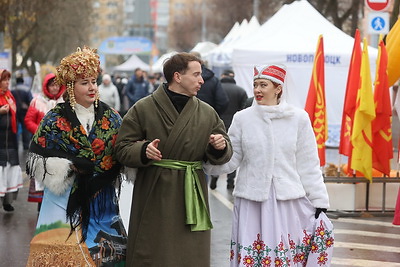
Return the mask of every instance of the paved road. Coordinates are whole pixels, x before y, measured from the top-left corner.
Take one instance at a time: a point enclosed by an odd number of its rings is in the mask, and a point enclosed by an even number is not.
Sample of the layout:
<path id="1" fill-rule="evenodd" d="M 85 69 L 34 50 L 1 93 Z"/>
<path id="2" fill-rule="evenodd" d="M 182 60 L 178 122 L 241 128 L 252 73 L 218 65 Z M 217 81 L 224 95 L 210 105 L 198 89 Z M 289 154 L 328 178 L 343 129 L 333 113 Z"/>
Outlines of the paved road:
<path id="1" fill-rule="evenodd" d="M 335 229 L 335 246 L 332 266 L 389 266 L 400 266 L 400 227 L 391 224 L 392 216 L 382 216 L 374 217 L 368 213 L 363 217 L 343 217 L 336 219 L 332 219 Z M 37 216 L 36 204 L 27 202 L 27 180 L 25 180 L 25 187 L 20 191 L 18 199 L 15 203 L 15 211 L 10 214 L 0 209 L 0 266 L 25 267 L 29 252 L 29 244 L 35 228 Z M 226 189 L 226 177 L 221 177 L 218 182 L 217 190 L 210 191 L 209 199 L 210 199 L 211 214 L 214 226 L 212 233 L 212 249 L 211 253 L 212 267 L 224 267 L 229 266 L 229 252 L 232 204 L 231 192 Z M 121 206 L 123 218 L 127 220 L 129 212 L 129 202 L 130 186 L 126 185 L 124 193 L 121 197 Z"/>

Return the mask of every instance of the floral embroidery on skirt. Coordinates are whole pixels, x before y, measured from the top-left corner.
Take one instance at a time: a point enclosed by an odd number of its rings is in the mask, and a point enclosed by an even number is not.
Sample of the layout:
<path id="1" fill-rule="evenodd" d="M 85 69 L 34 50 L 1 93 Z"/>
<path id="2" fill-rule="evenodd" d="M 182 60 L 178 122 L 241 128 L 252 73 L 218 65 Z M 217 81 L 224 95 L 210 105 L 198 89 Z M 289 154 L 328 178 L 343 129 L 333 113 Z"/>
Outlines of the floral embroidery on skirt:
<path id="1" fill-rule="evenodd" d="M 257 202 L 239 198 L 235 198 L 234 218 L 233 223 L 230 256 L 231 266 L 262 267 L 277 266 L 281 267 L 292 266 L 329 266 L 332 258 L 334 239 L 333 228 L 332 224 L 325 214 L 321 213 L 318 219 L 313 218 L 315 210 L 307 198 L 303 198 L 294 200 L 282 201 L 276 200 L 273 193 L 271 198 L 263 202 Z"/>

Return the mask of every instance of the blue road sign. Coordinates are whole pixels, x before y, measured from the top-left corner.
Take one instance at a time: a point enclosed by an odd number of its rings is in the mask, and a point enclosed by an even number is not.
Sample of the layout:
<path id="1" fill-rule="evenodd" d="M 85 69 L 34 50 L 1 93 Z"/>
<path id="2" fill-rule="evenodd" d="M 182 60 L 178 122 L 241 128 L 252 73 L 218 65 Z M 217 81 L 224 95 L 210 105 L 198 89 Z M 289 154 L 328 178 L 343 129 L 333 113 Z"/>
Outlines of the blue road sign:
<path id="1" fill-rule="evenodd" d="M 368 32 L 371 34 L 384 34 L 388 33 L 389 27 L 389 16 L 388 12 L 369 12 L 368 15 Z"/>
<path id="2" fill-rule="evenodd" d="M 374 30 L 378 31 L 382 31 L 380 30 L 384 29 L 385 25 L 385 21 L 382 17 L 378 16 L 378 17 L 373 18 L 371 22 L 371 26 Z"/>

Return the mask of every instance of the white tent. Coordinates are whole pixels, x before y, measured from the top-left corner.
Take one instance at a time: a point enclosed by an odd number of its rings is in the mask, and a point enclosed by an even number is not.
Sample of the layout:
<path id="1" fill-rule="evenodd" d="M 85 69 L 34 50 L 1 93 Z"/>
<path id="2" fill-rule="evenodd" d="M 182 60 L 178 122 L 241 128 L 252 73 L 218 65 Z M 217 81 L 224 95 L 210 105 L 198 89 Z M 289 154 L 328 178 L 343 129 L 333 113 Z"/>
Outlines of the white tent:
<path id="1" fill-rule="evenodd" d="M 228 49 L 225 49 L 225 47 L 228 47 L 231 42 L 235 39 L 237 38 L 238 33 L 240 30 L 240 26 L 239 22 L 236 22 L 220 44 L 209 53 L 207 59 L 208 62 L 210 67 L 219 66 L 221 65 L 224 66 L 228 63 L 225 62 L 231 63 L 228 57 L 230 58 L 230 55 L 228 55 Z"/>
<path id="2" fill-rule="evenodd" d="M 150 66 L 146 63 L 142 61 L 139 57 L 134 54 L 129 58 L 129 59 L 120 65 L 114 67 L 113 70 L 114 72 L 118 71 L 123 72 L 133 72 L 136 68 L 140 68 L 143 70 L 148 71 L 150 70 Z"/>
<path id="3" fill-rule="evenodd" d="M 336 135 L 335 130 L 340 128 L 349 64 L 354 43 L 354 39 L 340 30 L 327 20 L 305 0 L 300 0 L 284 6 L 255 32 L 252 37 L 242 41 L 233 48 L 232 63 L 237 84 L 246 89 L 248 95 L 252 95 L 252 78 L 254 65 L 262 65 L 274 63 L 280 63 L 286 65 L 288 75 L 287 80 L 290 102 L 300 107 L 304 108 L 310 82 L 314 56 L 319 36 L 323 34 L 325 58 L 325 89 L 329 128 L 334 132 L 330 135 Z M 374 77 L 377 49 L 369 46 L 369 52 L 372 78 Z"/>
<path id="4" fill-rule="evenodd" d="M 219 68 L 231 68 L 232 64 L 232 56 L 233 48 L 237 42 L 241 40 L 246 38 L 246 36 L 251 36 L 255 31 L 259 29 L 260 25 L 256 17 L 254 15 L 248 22 L 245 18 L 240 25 L 237 21 L 219 45 L 209 53 L 208 57 L 208 61 L 209 65 L 212 69 Z"/>
<path id="5" fill-rule="evenodd" d="M 218 46 L 220 46 L 225 43 L 229 43 L 231 40 L 235 39 L 240 28 L 240 26 L 239 22 L 235 22 L 235 23 L 231 29 L 226 36 L 225 36 L 223 40 Z M 218 49 L 217 47 L 216 49 Z"/>
<path id="6" fill-rule="evenodd" d="M 206 59 L 207 58 L 210 51 L 217 47 L 217 44 L 207 41 L 203 41 L 205 42 L 200 42 L 195 45 L 195 47 L 193 47 L 191 51 L 200 53 L 201 57 L 204 59 Z"/>
<path id="7" fill-rule="evenodd" d="M 152 65 L 151 70 L 153 73 L 160 72 L 162 73 L 163 71 L 163 65 L 165 61 L 177 53 L 176 51 L 172 51 L 167 53 L 159 57 L 157 61 Z"/>

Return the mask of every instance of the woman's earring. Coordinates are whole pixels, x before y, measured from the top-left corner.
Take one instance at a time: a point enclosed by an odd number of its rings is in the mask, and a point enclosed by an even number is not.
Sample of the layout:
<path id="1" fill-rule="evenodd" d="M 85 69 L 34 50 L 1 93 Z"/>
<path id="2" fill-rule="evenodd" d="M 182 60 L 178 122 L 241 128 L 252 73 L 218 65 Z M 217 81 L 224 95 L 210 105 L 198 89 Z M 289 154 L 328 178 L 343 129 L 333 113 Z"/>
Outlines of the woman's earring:
<path id="1" fill-rule="evenodd" d="M 74 82 L 68 82 L 67 85 L 67 91 L 69 98 L 69 102 L 72 109 L 74 110 L 74 109 L 76 102 L 75 96 L 74 93 Z"/>
<path id="2" fill-rule="evenodd" d="M 94 104 L 96 109 L 98 106 L 98 105 L 100 98 L 99 91 L 96 92 L 95 101 L 95 103 Z"/>

